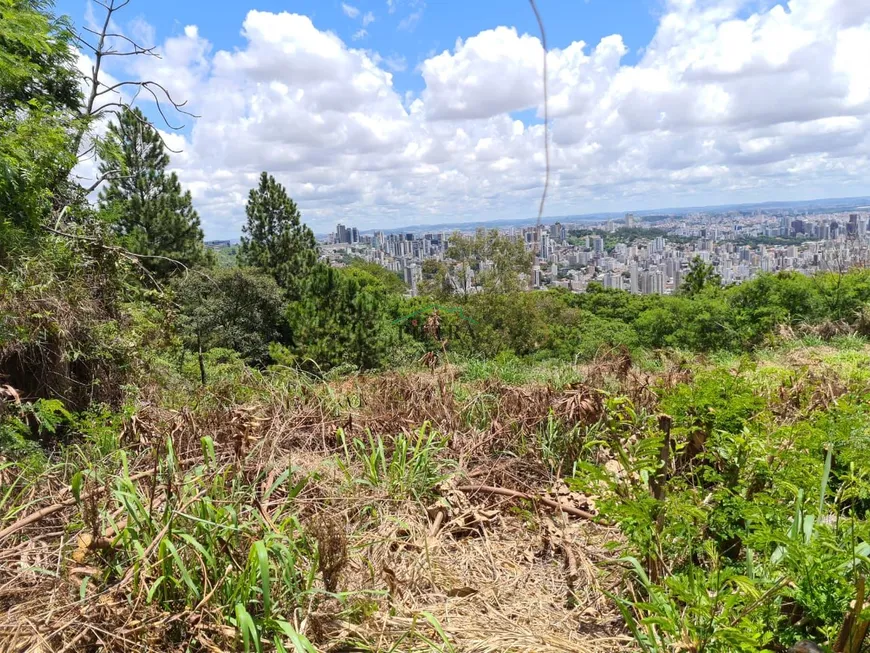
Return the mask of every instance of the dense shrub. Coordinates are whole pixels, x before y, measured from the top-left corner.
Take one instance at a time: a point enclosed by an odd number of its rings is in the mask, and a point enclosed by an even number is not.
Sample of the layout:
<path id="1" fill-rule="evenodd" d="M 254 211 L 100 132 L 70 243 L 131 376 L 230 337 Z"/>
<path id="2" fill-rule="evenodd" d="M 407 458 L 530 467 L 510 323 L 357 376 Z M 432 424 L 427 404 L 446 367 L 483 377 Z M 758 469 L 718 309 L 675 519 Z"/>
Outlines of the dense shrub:
<path id="1" fill-rule="evenodd" d="M 767 343 L 783 325 L 827 337 L 867 331 L 868 314 L 864 308 L 870 300 L 870 271 L 855 270 L 842 274 L 822 274 L 810 277 L 794 272 L 767 274 L 730 288 L 701 283 L 694 293 L 671 296 L 636 295 L 591 284 L 586 293 L 576 294 L 563 289 L 510 293 L 481 293 L 435 305 L 421 297 L 405 304 L 421 312 L 422 320 L 437 307 L 445 330 L 450 333 L 449 348 L 466 354 L 492 357 L 505 350 L 520 356 L 588 360 L 604 348 L 622 346 L 634 349 L 678 348 L 696 352 L 743 351 Z M 425 341 L 419 329 L 405 323 L 402 331 Z"/>
<path id="2" fill-rule="evenodd" d="M 176 280 L 174 286 L 180 310 L 179 323 L 186 345 L 193 349 L 227 348 L 235 350 L 251 364 L 260 365 L 268 362 L 269 343 L 286 339 L 288 328 L 284 314 L 285 304 L 281 290 L 271 276 L 240 268 L 225 268 L 204 272 L 194 272 Z"/>
<path id="3" fill-rule="evenodd" d="M 293 364 L 316 371 L 324 371 L 346 364 L 362 369 L 373 369 L 381 366 L 391 344 L 395 343 L 398 333 L 392 321 L 393 315 L 389 296 L 383 283 L 376 277 L 360 269 L 349 271 L 316 265 L 310 274 L 300 300 L 290 303 L 287 314 L 291 335 L 289 347 L 283 349 L 282 362 Z"/>
<path id="4" fill-rule="evenodd" d="M 71 410 L 81 410 L 94 403 L 118 404 L 121 396 L 121 386 L 129 379 L 137 335 L 124 328 L 126 319 L 121 309 L 121 287 L 117 269 L 120 264 L 111 253 L 102 252 L 107 258 L 96 258 L 55 239 L 45 239 L 37 252 L 19 257 L 14 268 L 0 275 L 0 381 L 15 388 L 23 400 L 59 399 Z"/>

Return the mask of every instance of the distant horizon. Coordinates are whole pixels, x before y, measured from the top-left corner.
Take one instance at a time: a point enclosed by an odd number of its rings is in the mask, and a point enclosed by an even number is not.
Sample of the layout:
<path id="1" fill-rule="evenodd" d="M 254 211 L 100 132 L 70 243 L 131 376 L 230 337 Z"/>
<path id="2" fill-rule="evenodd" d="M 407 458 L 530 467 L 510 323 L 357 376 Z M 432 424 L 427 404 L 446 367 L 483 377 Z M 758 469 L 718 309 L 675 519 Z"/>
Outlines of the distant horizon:
<path id="1" fill-rule="evenodd" d="M 866 206 L 852 206 L 858 202 L 870 202 L 870 194 L 844 197 L 825 197 L 792 201 L 774 200 L 707 205 L 673 206 L 648 209 L 630 209 L 623 211 L 597 212 L 578 214 L 544 215 L 541 219 L 541 224 L 551 224 L 557 222 L 591 222 L 622 218 L 629 213 L 639 217 L 654 215 L 668 215 L 679 216 L 694 212 L 720 212 L 752 208 L 772 209 L 777 208 L 785 209 L 817 205 L 817 209 L 837 209 L 835 205 L 828 206 L 827 203 L 843 203 L 839 210 L 870 210 L 870 203 Z M 415 232 L 431 232 L 448 230 L 461 230 L 483 226 L 503 225 L 507 227 L 515 227 L 537 222 L 537 216 L 525 218 L 508 218 L 462 222 L 449 222 L 426 224 L 410 224 L 398 227 L 382 228 L 358 229 L 360 234 Z M 332 231 L 315 233 L 316 238 L 325 237 L 335 232 L 334 227 Z M 343 222 L 336 222 L 351 228 L 355 226 L 351 221 Z M 210 240 L 234 240 L 226 238 L 216 238 Z"/>

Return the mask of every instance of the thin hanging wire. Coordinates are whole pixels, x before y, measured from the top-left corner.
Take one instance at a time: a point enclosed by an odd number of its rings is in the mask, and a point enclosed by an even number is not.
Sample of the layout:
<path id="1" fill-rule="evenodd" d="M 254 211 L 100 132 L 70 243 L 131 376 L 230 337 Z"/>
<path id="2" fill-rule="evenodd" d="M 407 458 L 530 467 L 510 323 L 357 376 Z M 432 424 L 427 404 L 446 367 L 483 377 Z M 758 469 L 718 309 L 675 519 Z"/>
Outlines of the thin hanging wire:
<path id="1" fill-rule="evenodd" d="M 543 52 L 543 83 L 544 105 L 544 137 L 545 159 L 546 169 L 544 186 L 539 206 L 537 221 L 537 226 L 540 226 L 547 196 L 550 180 L 549 125 L 548 96 L 547 48 L 546 35 L 544 25 L 536 4 L 535 0 L 529 0 L 532 9 L 535 15 L 541 35 L 541 41 Z"/>

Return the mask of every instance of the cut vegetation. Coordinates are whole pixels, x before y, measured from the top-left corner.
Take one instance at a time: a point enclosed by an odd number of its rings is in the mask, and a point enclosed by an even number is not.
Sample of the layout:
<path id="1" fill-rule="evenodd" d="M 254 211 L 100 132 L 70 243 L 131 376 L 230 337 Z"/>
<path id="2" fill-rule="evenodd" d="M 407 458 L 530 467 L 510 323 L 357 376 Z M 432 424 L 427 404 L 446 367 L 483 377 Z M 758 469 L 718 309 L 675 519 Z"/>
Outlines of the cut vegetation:
<path id="1" fill-rule="evenodd" d="M 808 639 L 832 644 L 866 630 L 866 622 L 848 612 L 866 573 L 867 436 L 870 347 L 784 347 L 750 357 L 687 361 L 670 357 L 645 362 L 643 370 L 615 353 L 583 365 L 527 366 L 525 383 L 514 385 L 497 379 L 509 370 L 493 368 L 480 380 L 477 363 L 460 361 L 437 369 L 319 381 L 281 367 L 258 373 L 239 363 L 224 365 L 210 386 L 179 394 L 154 389 L 120 413 L 59 417 L 75 444 L 3 465 L 1 631 L 4 650 L 312 650 L 605 651 L 626 650 L 755 651 Z M 20 404 L 7 388 L 6 414 L 46 420 L 39 405 Z"/>

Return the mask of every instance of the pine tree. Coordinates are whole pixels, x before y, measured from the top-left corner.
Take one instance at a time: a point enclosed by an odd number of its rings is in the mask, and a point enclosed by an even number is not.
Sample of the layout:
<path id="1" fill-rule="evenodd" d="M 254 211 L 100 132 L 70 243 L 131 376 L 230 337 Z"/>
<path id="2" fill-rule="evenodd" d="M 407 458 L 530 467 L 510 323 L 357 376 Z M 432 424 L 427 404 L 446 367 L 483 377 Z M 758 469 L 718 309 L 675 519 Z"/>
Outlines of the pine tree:
<path id="1" fill-rule="evenodd" d="M 689 270 L 680 289 L 681 293 L 690 297 L 701 293 L 705 288 L 713 286 L 717 287 L 721 285 L 721 276 L 715 272 L 715 267 L 711 264 L 706 264 L 699 256 L 695 256 L 691 262 Z"/>
<path id="2" fill-rule="evenodd" d="M 240 259 L 243 264 L 257 268 L 272 275 L 285 290 L 290 300 L 296 300 L 301 297 L 307 276 L 317 259 L 317 245 L 312 231 L 301 222 L 301 216 L 296 204 L 287 194 L 285 188 L 264 171 L 261 175 L 258 188 L 251 190 L 246 208 L 247 224 L 243 229 L 244 235 L 241 240 Z"/>
<path id="3" fill-rule="evenodd" d="M 379 279 L 364 271 L 348 271 L 317 263 L 310 271 L 302 299 L 289 305 L 287 315 L 293 335 L 292 350 L 296 357 L 295 363 L 316 370 L 324 371 L 343 364 L 349 364 L 361 369 L 375 369 L 384 362 L 388 349 L 398 335 L 397 328 L 390 321 L 391 314 L 387 292 Z"/>
<path id="4" fill-rule="evenodd" d="M 203 236 L 198 215 L 193 207 L 190 192 L 183 191 L 177 175 L 167 171 L 170 160 L 160 137 L 139 109 L 124 109 L 117 123 L 112 123 L 101 151 L 100 173 L 110 175 L 110 184 L 100 193 L 100 206 L 112 219 L 117 232 L 133 252 L 147 256 L 159 256 L 173 259 L 189 267 L 210 262 L 203 244 Z M 178 271 L 179 266 L 170 260 L 143 258 L 142 263 L 156 274 L 165 277 Z"/>

